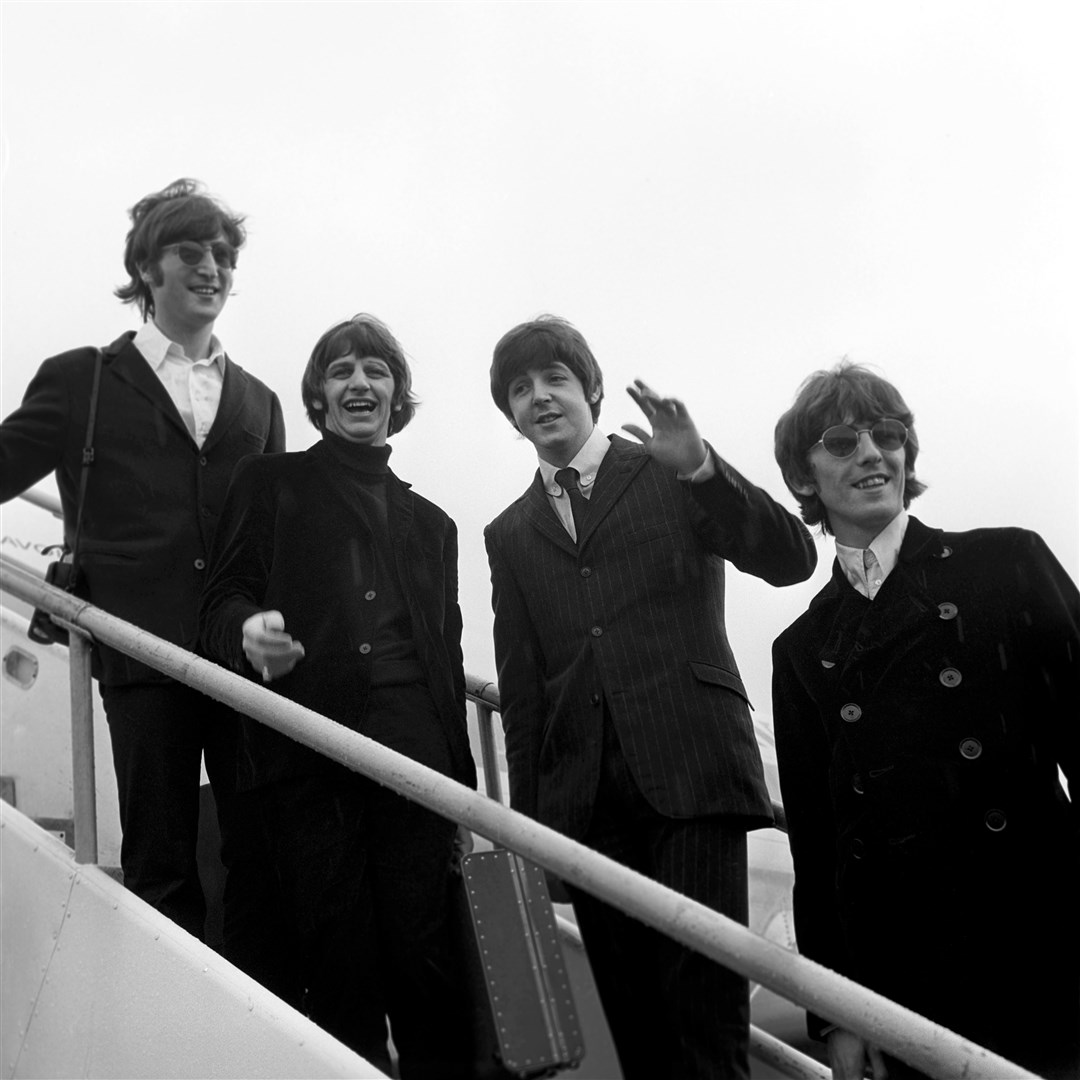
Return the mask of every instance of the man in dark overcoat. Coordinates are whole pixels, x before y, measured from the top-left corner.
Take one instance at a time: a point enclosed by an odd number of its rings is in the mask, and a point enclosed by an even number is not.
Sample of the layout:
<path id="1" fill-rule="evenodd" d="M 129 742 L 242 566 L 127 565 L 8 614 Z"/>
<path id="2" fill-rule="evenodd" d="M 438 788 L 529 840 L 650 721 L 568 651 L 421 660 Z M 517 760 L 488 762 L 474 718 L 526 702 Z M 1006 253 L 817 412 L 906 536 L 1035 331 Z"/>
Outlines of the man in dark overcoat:
<path id="1" fill-rule="evenodd" d="M 652 429 L 625 426 L 641 443 L 606 435 L 596 426 L 603 392 L 601 371 L 583 336 L 566 321 L 549 316 L 514 328 L 496 345 L 490 385 L 496 405 L 537 450 L 539 468 L 529 489 L 490 524 L 485 533 L 492 575 L 496 658 L 513 807 L 736 920 L 747 920 L 746 831 L 772 822 L 772 812 L 745 691 L 727 635 L 724 602 L 726 562 L 777 587 L 807 579 L 816 563 L 811 538 L 798 521 L 705 444 L 682 402 L 658 396 L 640 382 L 629 390 Z M 747 1076 L 748 992 L 746 980 L 578 889 L 570 893 L 624 1073 L 629 1078 L 734 1078 Z"/>
<path id="2" fill-rule="evenodd" d="M 847 363 L 809 377 L 776 429 L 776 455 L 786 482 L 801 504 L 804 520 L 835 536 L 837 556 L 831 579 L 774 645 L 773 709 L 780 779 L 795 868 L 795 923 L 800 952 L 1044 1076 L 1076 1076 L 1080 975 L 1075 917 L 1078 847 L 1077 810 L 1060 783 L 1062 773 L 1075 790 L 1080 709 L 1080 599 L 1075 584 L 1037 534 L 1014 527 L 947 533 L 909 517 L 907 507 L 925 486 L 914 476 L 918 445 L 912 414 L 895 387 L 863 367 Z M 849 1032 L 810 1016 L 810 1034 L 827 1039 L 834 1076 L 919 1075 Z"/>
<path id="3" fill-rule="evenodd" d="M 138 308 L 145 322 L 103 348 L 93 447 L 78 547 L 79 590 L 90 602 L 175 644 L 194 650 L 198 635 L 198 601 L 206 577 L 211 541 L 233 468 L 246 455 L 284 450 L 283 413 L 275 393 L 228 358 L 213 331 L 232 288 L 238 252 L 245 240 L 243 219 L 184 179 L 137 202 L 123 257 L 128 280 L 115 294 Z M 202 755 L 216 800 L 225 865 L 225 952 L 250 970 L 261 961 L 255 928 L 265 907 L 252 845 L 240 835 L 236 789 L 237 716 L 223 705 L 102 644 L 94 650 L 94 665 L 109 726 L 119 794 L 124 882 L 133 892 L 201 939 L 207 907 L 196 862 Z M 55 471 L 64 514 L 65 540 L 72 545 L 97 349 L 86 346 L 44 360 L 16 410 L 0 426 L 0 501 L 8 500 Z"/>

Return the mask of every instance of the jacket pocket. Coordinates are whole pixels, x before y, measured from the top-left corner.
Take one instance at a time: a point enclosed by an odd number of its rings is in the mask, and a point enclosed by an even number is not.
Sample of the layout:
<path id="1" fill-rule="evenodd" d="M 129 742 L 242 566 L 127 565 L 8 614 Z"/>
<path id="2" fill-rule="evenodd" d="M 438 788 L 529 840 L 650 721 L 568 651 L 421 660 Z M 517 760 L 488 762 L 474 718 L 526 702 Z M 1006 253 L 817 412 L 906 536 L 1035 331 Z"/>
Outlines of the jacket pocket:
<path id="1" fill-rule="evenodd" d="M 701 682 L 722 687 L 732 691 L 739 695 L 752 710 L 753 707 L 749 700 L 743 683 L 737 674 L 715 664 L 699 661 L 689 660 L 688 663 L 694 676 Z"/>
<path id="2" fill-rule="evenodd" d="M 262 451 L 266 444 L 268 436 L 268 432 L 264 432 L 253 431 L 244 427 L 239 433 L 242 442 L 256 448 L 256 452 Z"/>

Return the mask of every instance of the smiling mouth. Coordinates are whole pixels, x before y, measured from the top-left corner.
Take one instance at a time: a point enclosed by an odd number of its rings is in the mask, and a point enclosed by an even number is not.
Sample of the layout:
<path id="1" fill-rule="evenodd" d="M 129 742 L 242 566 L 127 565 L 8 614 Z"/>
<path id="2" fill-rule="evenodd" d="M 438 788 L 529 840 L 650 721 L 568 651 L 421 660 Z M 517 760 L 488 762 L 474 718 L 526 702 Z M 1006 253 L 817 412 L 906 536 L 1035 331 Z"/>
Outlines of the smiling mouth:
<path id="1" fill-rule="evenodd" d="M 216 296 L 220 290 L 216 287 L 212 286 L 194 286 L 191 291 L 195 292 L 197 295 L 206 296 Z"/>
<path id="2" fill-rule="evenodd" d="M 561 414 L 552 412 L 548 412 L 537 417 L 535 422 L 538 424 L 547 424 L 559 419 Z"/>
<path id="3" fill-rule="evenodd" d="M 376 411 L 376 402 L 366 399 L 352 399 L 343 404 L 344 410 L 350 413 L 357 414 L 369 414 Z"/>
<path id="4" fill-rule="evenodd" d="M 864 478 L 853 485 L 857 490 L 871 490 L 883 487 L 888 483 L 888 478 L 879 475 Z"/>

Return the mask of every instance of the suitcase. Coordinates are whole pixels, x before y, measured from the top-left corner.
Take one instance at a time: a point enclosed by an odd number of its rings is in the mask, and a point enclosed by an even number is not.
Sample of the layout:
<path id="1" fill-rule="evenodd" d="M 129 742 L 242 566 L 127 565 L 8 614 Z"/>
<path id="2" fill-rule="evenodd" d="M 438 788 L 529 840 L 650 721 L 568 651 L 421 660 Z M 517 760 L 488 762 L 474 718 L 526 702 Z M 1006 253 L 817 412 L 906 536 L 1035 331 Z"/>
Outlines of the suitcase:
<path id="1" fill-rule="evenodd" d="M 584 1045 L 554 916 L 542 869 L 506 849 L 468 854 L 461 859 L 462 942 L 474 1017 L 476 1076 L 490 1080 L 552 1076 L 562 1069 L 578 1067 L 584 1055 Z"/>

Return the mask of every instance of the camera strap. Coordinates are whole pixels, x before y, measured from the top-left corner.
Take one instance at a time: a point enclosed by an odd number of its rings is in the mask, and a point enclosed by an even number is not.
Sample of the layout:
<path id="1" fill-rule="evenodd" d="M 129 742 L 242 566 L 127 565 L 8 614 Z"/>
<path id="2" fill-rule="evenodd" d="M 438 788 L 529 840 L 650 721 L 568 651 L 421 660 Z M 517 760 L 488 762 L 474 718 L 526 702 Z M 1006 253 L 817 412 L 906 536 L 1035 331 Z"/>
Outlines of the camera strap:
<path id="1" fill-rule="evenodd" d="M 89 411 L 85 441 L 82 456 L 82 464 L 77 504 L 76 519 L 71 554 L 72 569 L 69 590 L 74 592 L 78 577 L 78 551 L 82 525 L 84 505 L 88 481 L 89 469 L 94 461 L 94 434 L 98 404 L 103 357 L 102 349 L 97 348 L 89 407 Z"/>

